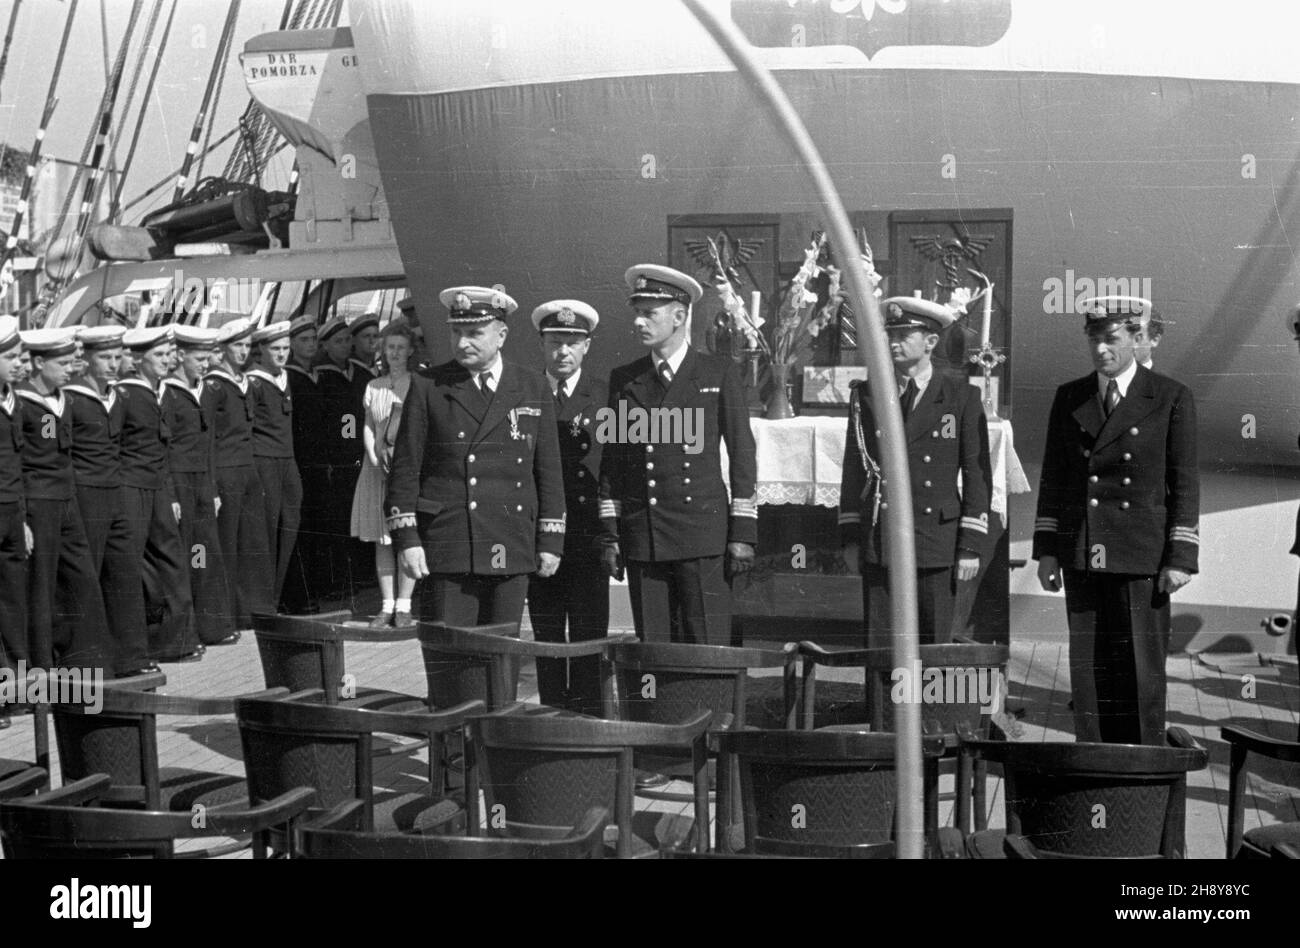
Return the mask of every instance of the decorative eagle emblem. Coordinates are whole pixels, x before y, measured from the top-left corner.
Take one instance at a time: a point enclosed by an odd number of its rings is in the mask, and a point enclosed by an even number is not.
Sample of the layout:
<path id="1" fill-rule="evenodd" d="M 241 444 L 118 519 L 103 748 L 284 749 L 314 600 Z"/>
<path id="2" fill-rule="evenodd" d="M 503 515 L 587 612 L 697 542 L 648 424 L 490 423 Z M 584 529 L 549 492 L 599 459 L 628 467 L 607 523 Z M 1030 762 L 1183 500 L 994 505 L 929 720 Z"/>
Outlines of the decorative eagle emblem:
<path id="1" fill-rule="evenodd" d="M 962 281 L 958 271 L 969 262 L 977 262 L 984 251 L 996 238 L 992 235 L 974 235 L 967 233 L 956 237 L 945 237 L 940 234 L 911 236 L 910 240 L 917 251 L 930 260 L 939 261 L 944 270 L 945 278 L 941 281 L 936 281 L 936 285 L 951 292 L 961 285 Z"/>
<path id="2" fill-rule="evenodd" d="M 570 307 L 562 307 L 557 314 L 557 321 L 563 325 L 573 325 L 576 321 L 576 315 Z"/>
<path id="3" fill-rule="evenodd" d="M 711 283 L 715 276 L 721 276 L 728 280 L 738 289 L 744 286 L 739 270 L 747 264 L 763 246 L 765 241 L 761 239 L 741 239 L 733 241 L 725 231 L 719 231 L 715 236 L 699 240 L 688 240 L 684 242 L 685 248 L 701 270 L 708 274 L 707 281 Z M 751 275 L 751 283 L 757 284 Z"/>
<path id="4" fill-rule="evenodd" d="M 457 294 L 453 300 L 452 309 L 456 311 L 465 311 L 471 309 L 471 300 L 467 294 L 462 292 Z"/>
<path id="5" fill-rule="evenodd" d="M 639 276 L 635 282 L 635 290 L 643 290 L 648 286 L 647 279 L 643 276 Z"/>

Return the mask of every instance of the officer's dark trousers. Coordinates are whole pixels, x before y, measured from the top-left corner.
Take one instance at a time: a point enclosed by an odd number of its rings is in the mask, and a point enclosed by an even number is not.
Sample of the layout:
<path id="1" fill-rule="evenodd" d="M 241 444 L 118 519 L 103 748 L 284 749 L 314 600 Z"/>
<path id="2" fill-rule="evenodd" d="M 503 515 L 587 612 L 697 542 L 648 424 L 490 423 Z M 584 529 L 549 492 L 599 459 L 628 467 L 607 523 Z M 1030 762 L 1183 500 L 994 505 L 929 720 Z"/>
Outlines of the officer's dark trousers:
<path id="1" fill-rule="evenodd" d="M 528 574 L 502 576 L 488 575 L 434 573 L 419 583 L 421 601 L 420 618 L 426 621 L 442 622 L 457 626 L 470 626 L 501 623 L 519 623 L 522 617 L 524 603 L 528 588 Z"/>
<path id="2" fill-rule="evenodd" d="M 270 601 L 273 576 L 267 576 L 269 548 L 266 532 L 264 499 L 260 481 L 253 465 L 217 468 L 218 494 L 222 501 L 218 521 L 224 574 L 228 585 L 228 607 L 238 629 L 250 629 L 252 612 L 274 613 L 274 604 Z"/>
<path id="3" fill-rule="evenodd" d="M 273 602 L 280 606 L 299 531 L 303 498 L 303 486 L 295 461 L 291 458 L 256 457 L 255 464 L 264 495 L 265 534 L 268 541 L 270 563 L 268 567 L 274 571 L 274 586 L 271 593 Z"/>
<path id="4" fill-rule="evenodd" d="M 127 486 L 125 490 L 128 518 L 131 524 L 134 554 L 141 561 L 146 610 L 149 623 L 150 656 L 159 661 L 171 661 L 193 653 L 198 647 L 187 562 L 172 504 L 172 491 L 139 488 Z"/>
<path id="5" fill-rule="evenodd" d="M 330 562 L 327 529 L 329 469 L 326 465 L 306 464 L 299 467 L 302 495 L 298 534 L 290 557 L 281 597 L 285 610 L 293 615 L 319 612 L 319 596 L 330 590 Z"/>
<path id="6" fill-rule="evenodd" d="M 213 505 L 218 490 L 207 472 L 177 472 L 173 474 L 178 502 L 181 506 L 180 537 L 182 552 L 187 561 L 190 593 L 194 609 L 196 633 L 200 642 L 206 645 L 215 644 L 231 634 L 236 629 L 229 608 L 217 516 Z"/>
<path id="7" fill-rule="evenodd" d="M 578 642 L 602 638 L 608 634 L 609 616 L 609 581 L 602 568 L 600 556 L 592 550 L 565 551 L 557 572 L 550 578 L 530 577 L 528 588 L 528 609 L 535 640 L 542 642 Z M 538 686 L 542 704 L 597 716 L 601 716 L 600 671 L 599 655 L 572 659 L 536 659 Z"/>
<path id="8" fill-rule="evenodd" d="M 724 555 L 694 559 L 658 562 L 630 561 L 626 564 L 632 612 L 637 635 L 646 642 L 675 642 L 731 646 L 731 588 L 724 575 Z"/>
<path id="9" fill-rule="evenodd" d="M 1156 578 L 1063 569 L 1069 629 L 1069 656 L 1076 736 L 1079 742 L 1125 743 L 1164 746 L 1165 728 L 1167 630 L 1169 626 L 1169 596 L 1157 591 Z"/>
<path id="10" fill-rule="evenodd" d="M 15 668 L 18 656 L 27 654 L 27 588 L 29 567 L 24 534 L 24 521 L 19 502 L 0 503 L 0 667 Z"/>
<path id="11" fill-rule="evenodd" d="M 26 660 L 29 667 L 50 667 L 104 668 L 106 675 L 115 671 L 113 643 L 109 635 L 102 597 L 76 500 L 27 499 L 27 521 L 33 532 L 34 548 L 28 571 L 28 635 L 21 651 L 10 655 L 11 661 Z"/>
<path id="12" fill-rule="evenodd" d="M 77 485 L 77 495 L 93 569 L 99 578 L 109 630 L 115 645 L 114 665 L 119 674 L 142 669 L 149 662 L 149 652 L 141 558 L 133 543 L 131 524 L 128 519 L 126 493 L 123 487 L 94 487 Z"/>
<path id="13" fill-rule="evenodd" d="M 922 644 L 941 644 L 951 642 L 955 595 L 955 578 L 951 567 L 917 569 L 918 625 L 918 641 Z M 867 624 L 867 646 L 873 648 L 892 648 L 892 598 L 890 592 L 888 570 L 877 565 L 863 564 L 862 569 L 863 603 L 864 616 Z"/>

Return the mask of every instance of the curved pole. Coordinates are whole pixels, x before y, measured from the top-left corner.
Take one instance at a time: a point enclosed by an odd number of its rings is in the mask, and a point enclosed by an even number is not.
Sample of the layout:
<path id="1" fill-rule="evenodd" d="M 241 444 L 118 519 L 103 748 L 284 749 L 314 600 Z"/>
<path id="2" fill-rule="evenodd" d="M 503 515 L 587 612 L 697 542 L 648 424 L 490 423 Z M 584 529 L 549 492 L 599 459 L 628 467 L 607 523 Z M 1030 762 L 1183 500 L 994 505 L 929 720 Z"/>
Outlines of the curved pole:
<path id="1" fill-rule="evenodd" d="M 832 244 L 843 249 L 842 253 L 856 318 L 860 348 L 867 366 L 876 421 L 881 427 L 882 468 L 887 481 L 895 486 L 888 491 L 894 508 L 885 522 L 892 607 L 894 667 L 911 671 L 918 659 L 914 532 L 904 430 L 894 376 L 879 308 L 863 267 L 854 264 L 857 241 L 836 189 L 811 137 L 772 74 L 752 56 L 752 48 L 741 32 L 702 0 L 682 0 L 750 84 L 811 175 L 828 218 Z M 896 844 L 899 858 L 923 858 L 924 850 L 920 709 L 916 702 L 902 702 L 895 709 L 896 732 L 897 796 Z"/>

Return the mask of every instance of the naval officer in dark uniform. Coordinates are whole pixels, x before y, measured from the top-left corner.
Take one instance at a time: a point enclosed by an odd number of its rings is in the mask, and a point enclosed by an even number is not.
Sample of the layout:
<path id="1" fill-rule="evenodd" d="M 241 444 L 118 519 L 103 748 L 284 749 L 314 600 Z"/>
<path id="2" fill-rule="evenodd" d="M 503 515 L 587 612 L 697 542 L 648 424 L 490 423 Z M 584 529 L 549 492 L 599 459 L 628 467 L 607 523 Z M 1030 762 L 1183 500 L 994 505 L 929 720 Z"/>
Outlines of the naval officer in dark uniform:
<path id="1" fill-rule="evenodd" d="M 100 582 L 110 632 L 116 646 L 115 665 L 119 673 L 125 675 L 159 670 L 149 657 L 141 555 L 134 547 L 120 449 L 124 405 L 115 388 L 122 356 L 125 326 L 101 325 L 82 329 L 79 334 L 85 366 L 84 373 L 63 389 L 72 419 L 72 452 L 78 501 L 92 561 Z"/>
<path id="2" fill-rule="evenodd" d="M 543 375 L 502 359 L 499 352 L 508 332 L 507 320 L 518 306 L 505 292 L 482 287 L 453 287 L 440 294 L 454 335 L 454 360 L 435 367 L 425 377 L 413 376 L 395 443 L 385 503 L 387 524 L 406 575 L 425 580 L 421 590 L 421 618 L 463 626 L 520 621 L 530 574 L 551 578 L 560 564 L 565 534 L 565 497 L 554 398 Z"/>
<path id="3" fill-rule="evenodd" d="M 319 579 L 328 572 L 320 529 L 327 507 L 328 470 L 322 457 L 323 430 L 321 394 L 315 360 L 318 351 L 317 324 L 314 315 L 303 315 L 290 322 L 290 359 L 286 367 L 289 377 L 289 393 L 296 410 L 291 415 L 294 457 L 299 471 L 303 494 L 298 537 L 291 557 L 282 597 L 284 608 L 293 615 L 319 612 L 318 593 L 324 584 Z"/>
<path id="4" fill-rule="evenodd" d="M 27 628 L 27 583 L 28 559 L 31 552 L 31 530 L 26 524 L 26 498 L 23 479 L 22 461 L 23 441 L 21 417 L 14 385 L 20 373 L 21 343 L 17 318 L 10 315 L 0 315 L 0 668 L 15 668 L 16 656 L 26 652 Z M 8 721 L 4 707 L 0 704 L 0 728 Z"/>
<path id="5" fill-rule="evenodd" d="M 592 306 L 577 300 L 553 300 L 534 309 L 531 322 L 540 335 L 547 381 L 554 393 L 567 513 L 564 553 L 558 572 L 550 578 L 531 577 L 528 592 L 528 608 L 535 639 L 542 642 L 586 641 L 606 636 L 609 623 L 609 579 L 602 567 L 598 545 L 601 534 L 598 493 L 601 446 L 595 435 L 598 412 L 608 404 L 607 382 L 582 369 L 599 316 Z M 572 659 L 537 659 L 537 673 L 541 703 L 600 717 L 601 709 L 599 656 Z"/>
<path id="6" fill-rule="evenodd" d="M 93 564 L 75 492 L 75 471 L 72 459 L 72 418 L 62 388 L 70 380 L 76 346 L 74 328 L 32 330 L 21 334 L 23 345 L 32 355 L 31 376 L 17 392 L 21 411 L 27 524 L 32 534 L 32 556 L 28 574 L 28 636 L 20 649 L 14 649 L 9 656 L 12 661 L 26 660 L 30 667 L 100 667 L 108 674 L 115 672 L 114 646 L 109 633 L 98 576 Z"/>
<path id="7" fill-rule="evenodd" d="M 299 531 L 303 493 L 301 477 L 295 460 L 292 417 L 294 412 L 289 373 L 285 370 L 290 357 L 290 321 L 281 321 L 255 330 L 252 338 L 258 357 L 258 367 L 247 372 L 253 411 L 253 453 L 264 496 L 266 532 L 270 553 L 268 568 L 273 578 L 272 600 L 280 611 L 288 611 L 282 597 Z"/>
<path id="8" fill-rule="evenodd" d="M 919 641 L 926 644 L 951 642 L 956 583 L 973 581 L 979 573 L 981 545 L 987 536 L 992 484 L 988 429 L 978 390 L 965 380 L 936 373 L 931 356 L 956 317 L 947 306 L 915 297 L 895 297 L 882 302 L 906 434 L 915 540 Z M 868 647 L 888 648 L 893 643 L 888 551 L 883 548 L 890 497 L 879 476 L 880 434 L 868 385 L 855 385 L 845 448 L 838 520 L 847 563 L 861 570 Z"/>
<path id="9" fill-rule="evenodd" d="M 613 371 L 609 384 L 611 410 L 621 417 L 665 418 L 664 411 L 677 413 L 683 424 L 677 435 L 659 443 L 634 435 L 631 425 L 604 444 L 600 472 L 600 513 L 603 529 L 603 564 L 608 574 L 620 578 L 626 563 L 635 628 L 641 639 L 731 645 L 731 583 L 735 575 L 752 568 L 757 537 L 756 450 L 738 374 L 730 359 L 693 351 L 689 344 L 689 308 L 703 296 L 699 284 L 685 273 L 658 265 L 637 265 L 625 272 L 635 333 L 648 354 Z M 720 445 L 725 439 L 729 459 L 730 503 L 721 473 Z M 688 417 L 696 431 L 686 432 Z"/>
<path id="10" fill-rule="evenodd" d="M 1192 393 L 1184 385 L 1137 365 L 1135 351 L 1150 302 L 1136 298 L 1085 301 L 1085 332 L 1095 371 L 1058 388 L 1050 413 L 1033 542 L 1040 583 L 1050 593 L 1065 588 L 1070 641 L 1070 665 L 1076 735 L 1078 741 L 1163 745 L 1165 741 L 1166 656 L 1170 595 L 1188 583 L 1198 568 L 1199 485 L 1197 468 L 1196 415 Z"/>
<path id="11" fill-rule="evenodd" d="M 188 561 L 189 586 L 194 606 L 196 635 L 203 646 L 234 644 L 240 637 L 229 610 L 217 518 L 220 505 L 217 488 L 215 422 L 212 405 L 203 405 L 204 377 L 216 357 L 217 329 L 176 324 L 174 328 L 180 363 L 176 372 L 164 380 L 160 398 L 163 420 L 169 432 L 168 449 L 177 502 L 181 508 L 180 529 L 182 550 Z"/>
<path id="12" fill-rule="evenodd" d="M 363 399 L 365 387 L 373 376 L 362 371 L 351 359 L 353 337 L 343 316 L 334 316 L 317 330 L 320 352 L 316 368 L 321 409 L 321 440 L 319 454 L 325 476 L 322 508 L 317 526 L 322 543 L 322 586 L 337 595 L 351 595 L 359 586 L 360 569 L 350 527 L 351 502 L 359 475 L 364 451 L 363 433 L 364 421 Z"/>

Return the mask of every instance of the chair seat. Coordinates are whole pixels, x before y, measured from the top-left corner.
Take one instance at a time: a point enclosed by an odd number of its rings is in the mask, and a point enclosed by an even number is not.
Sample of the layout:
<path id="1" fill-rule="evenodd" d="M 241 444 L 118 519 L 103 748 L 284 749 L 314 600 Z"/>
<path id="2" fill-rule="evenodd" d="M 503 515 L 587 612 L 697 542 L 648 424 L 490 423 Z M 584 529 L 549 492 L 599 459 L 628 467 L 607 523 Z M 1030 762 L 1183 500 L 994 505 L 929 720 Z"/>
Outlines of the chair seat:
<path id="1" fill-rule="evenodd" d="M 0 781 L 23 772 L 35 766 L 30 762 L 4 758 L 0 758 Z"/>
<path id="2" fill-rule="evenodd" d="M 977 859 L 1006 859 L 1004 844 L 1006 833 L 1002 830 L 985 830 L 970 834 L 965 840 L 965 849 L 968 858 Z"/>
<path id="3" fill-rule="evenodd" d="M 159 771 L 159 780 L 162 808 L 173 812 L 190 810 L 197 805 L 211 807 L 234 803 L 245 805 L 250 801 L 247 786 L 243 778 L 235 776 L 175 767 L 162 767 Z"/>
<path id="4" fill-rule="evenodd" d="M 431 833 L 442 835 L 463 834 L 466 828 L 465 809 L 453 799 L 434 799 L 423 793 L 409 792 L 384 796 L 377 794 L 374 801 L 374 823 L 376 832 Z"/>
<path id="5" fill-rule="evenodd" d="M 1244 834 L 1242 848 L 1239 853 L 1239 858 L 1243 856 L 1247 858 L 1257 857 L 1268 858 L 1277 844 L 1284 843 L 1300 848 L 1300 822 L 1286 822 L 1253 829 Z"/>

